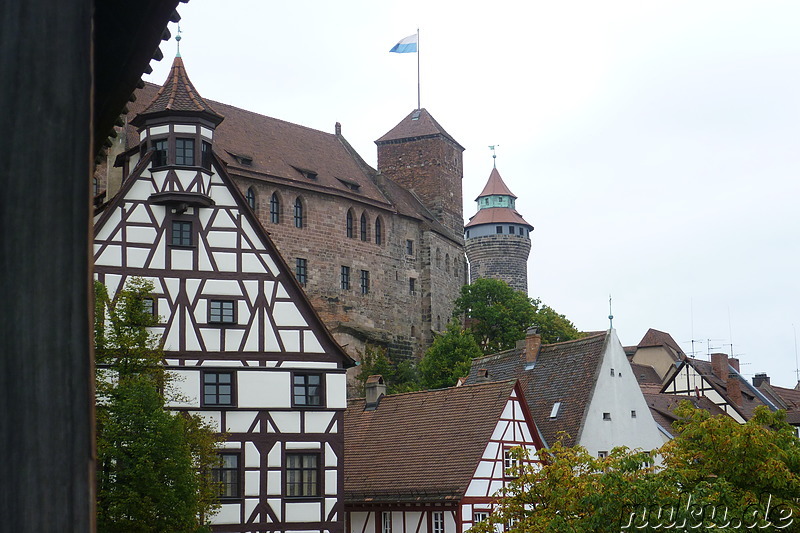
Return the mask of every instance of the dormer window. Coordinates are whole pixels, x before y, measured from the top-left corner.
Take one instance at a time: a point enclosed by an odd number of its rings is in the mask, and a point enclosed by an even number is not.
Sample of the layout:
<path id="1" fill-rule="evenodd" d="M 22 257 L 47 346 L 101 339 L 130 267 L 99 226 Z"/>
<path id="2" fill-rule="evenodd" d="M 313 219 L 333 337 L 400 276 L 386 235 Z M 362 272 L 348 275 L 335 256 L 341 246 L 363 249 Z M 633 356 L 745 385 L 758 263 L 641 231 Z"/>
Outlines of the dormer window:
<path id="1" fill-rule="evenodd" d="M 181 166 L 193 166 L 194 164 L 195 140 L 188 138 L 176 138 L 176 165 Z"/>
<path id="2" fill-rule="evenodd" d="M 344 186 L 353 191 L 359 191 L 360 187 L 358 183 L 340 178 L 337 178 Z"/>
<path id="3" fill-rule="evenodd" d="M 153 141 L 153 147 L 154 151 L 152 159 L 152 163 L 154 167 L 161 167 L 167 165 L 167 155 L 168 151 L 167 146 L 167 141 L 168 140 L 164 139 Z"/>

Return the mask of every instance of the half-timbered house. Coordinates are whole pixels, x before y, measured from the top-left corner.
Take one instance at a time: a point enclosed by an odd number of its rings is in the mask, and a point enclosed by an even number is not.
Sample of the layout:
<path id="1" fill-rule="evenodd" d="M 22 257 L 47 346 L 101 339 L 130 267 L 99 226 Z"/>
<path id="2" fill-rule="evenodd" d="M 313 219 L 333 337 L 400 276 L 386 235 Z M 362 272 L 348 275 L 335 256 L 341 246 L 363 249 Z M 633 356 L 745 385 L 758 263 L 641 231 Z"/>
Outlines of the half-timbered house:
<path id="1" fill-rule="evenodd" d="M 181 400 L 172 404 L 171 408 L 200 414 L 227 437 L 220 451 L 221 510 L 212 520 L 214 531 L 239 532 L 273 531 L 338 532 L 343 531 L 343 432 L 346 403 L 346 368 L 353 363 L 324 327 L 294 277 L 214 151 L 214 129 L 224 119 L 201 98 L 189 80 L 180 57 L 175 58 L 169 78 L 149 106 L 132 121 L 139 131 L 140 146 L 126 155 L 127 173 L 117 196 L 96 216 L 94 248 L 95 276 L 114 294 L 133 275 L 151 280 L 155 287 L 149 304 L 160 322 L 153 332 L 163 335 L 165 363 L 176 377 Z"/>
<path id="2" fill-rule="evenodd" d="M 488 517 L 496 500 L 494 496 L 506 483 L 515 460 L 509 449 L 519 446 L 528 449 L 532 461 L 538 461 L 535 452 L 544 445 L 530 414 L 521 386 L 514 380 L 384 396 L 385 387 L 379 377 L 373 376 L 368 383 L 366 398 L 350 400 L 345 417 L 345 430 L 348 436 L 345 448 L 345 509 L 347 517 L 347 530 L 351 533 L 458 533 L 466 531 L 475 523 Z"/>

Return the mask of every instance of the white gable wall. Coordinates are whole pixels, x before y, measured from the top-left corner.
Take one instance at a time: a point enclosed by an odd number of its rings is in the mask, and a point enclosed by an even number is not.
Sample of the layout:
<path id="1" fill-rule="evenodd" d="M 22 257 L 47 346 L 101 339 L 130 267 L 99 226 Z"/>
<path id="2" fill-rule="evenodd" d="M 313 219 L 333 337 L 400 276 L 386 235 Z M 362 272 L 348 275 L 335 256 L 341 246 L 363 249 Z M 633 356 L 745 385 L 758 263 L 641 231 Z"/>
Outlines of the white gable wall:
<path id="1" fill-rule="evenodd" d="M 660 447 L 664 440 L 650 411 L 615 331 L 611 329 L 600 366 L 598 376 L 577 443 L 587 449 L 590 454 L 597 456 L 600 451 L 609 452 L 615 447 L 620 446 L 649 451 Z M 609 413 L 610 420 L 604 419 L 604 413 Z"/>

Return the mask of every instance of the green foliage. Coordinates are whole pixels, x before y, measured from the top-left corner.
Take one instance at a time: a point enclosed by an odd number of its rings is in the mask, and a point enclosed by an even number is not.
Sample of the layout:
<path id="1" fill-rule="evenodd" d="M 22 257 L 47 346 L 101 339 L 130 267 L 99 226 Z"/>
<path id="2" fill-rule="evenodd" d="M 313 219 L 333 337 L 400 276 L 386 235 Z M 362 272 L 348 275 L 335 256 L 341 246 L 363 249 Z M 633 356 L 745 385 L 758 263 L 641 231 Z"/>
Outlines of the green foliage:
<path id="1" fill-rule="evenodd" d="M 530 299 L 522 291 L 516 291 L 503 281 L 495 279 L 478 279 L 473 283 L 462 287 L 460 295 L 455 303 L 453 317 L 463 317 L 466 329 L 474 338 L 485 355 L 514 348 L 517 340 L 524 339 L 528 328 L 536 326 L 544 344 L 580 338 L 580 334 L 570 321 L 539 301 Z"/>
<path id="2" fill-rule="evenodd" d="M 465 376 L 469 373 L 472 358 L 482 356 L 481 349 L 476 343 L 473 337 L 462 329 L 458 320 L 454 319 L 448 325 L 445 333 L 437 336 L 431 346 L 425 353 L 418 366 L 420 382 L 423 388 L 428 389 L 444 388 L 456 385 L 458 378 Z"/>
<path id="3" fill-rule="evenodd" d="M 368 344 L 363 353 L 360 353 L 359 372 L 357 376 L 358 386 L 357 395 L 363 395 L 366 381 L 371 375 L 382 375 L 387 386 L 387 394 L 392 394 L 419 390 L 417 369 L 410 360 L 403 359 L 395 361 L 389 357 L 385 348 Z"/>
<path id="4" fill-rule="evenodd" d="M 184 533 L 204 531 L 206 519 L 218 506 L 216 499 L 218 488 L 211 478 L 211 470 L 219 463 L 215 448 L 220 438 L 198 417 L 171 413 L 166 409 L 167 395 L 171 392 L 169 376 L 162 364 L 162 354 L 158 338 L 146 329 L 157 322 L 146 310 L 143 301 L 153 289 L 147 280 L 131 279 L 112 302 L 102 284 L 95 283 L 95 338 L 97 406 L 97 529 L 99 533 L 113 532 L 152 533 L 167 531 Z"/>
<path id="5" fill-rule="evenodd" d="M 576 533 L 634 531 L 654 532 L 674 529 L 687 531 L 712 528 L 716 531 L 729 532 L 750 529 L 797 531 L 800 518 L 800 442 L 791 426 L 785 423 L 782 412 L 772 413 L 760 407 L 752 419 L 742 426 L 723 414 L 714 418 L 686 403 L 675 412 L 683 418 L 676 426 L 677 436 L 660 449 L 650 453 L 617 448 L 606 458 L 594 458 L 581 447 L 565 448 L 560 443 L 539 453 L 545 467 L 523 462 L 501 496 L 500 502 L 489 520 L 472 527 L 474 533 L 492 533 L 496 525 L 514 523 L 507 531 L 514 533 L 546 532 L 551 533 Z M 662 464 L 651 466 L 652 458 L 658 458 Z M 523 451 L 517 450 L 518 457 L 525 459 Z"/>

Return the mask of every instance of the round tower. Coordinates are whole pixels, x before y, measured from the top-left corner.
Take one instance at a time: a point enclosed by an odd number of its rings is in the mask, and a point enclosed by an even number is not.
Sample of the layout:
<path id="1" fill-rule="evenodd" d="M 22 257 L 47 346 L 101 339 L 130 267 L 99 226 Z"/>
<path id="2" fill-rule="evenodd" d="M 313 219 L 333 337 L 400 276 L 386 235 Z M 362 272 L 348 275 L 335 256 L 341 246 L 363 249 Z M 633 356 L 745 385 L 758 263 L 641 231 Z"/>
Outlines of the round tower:
<path id="1" fill-rule="evenodd" d="M 476 199 L 478 210 L 465 227 L 466 254 L 469 262 L 471 283 L 480 278 L 491 278 L 500 279 L 516 290 L 527 293 L 527 261 L 531 247 L 530 233 L 534 228 L 522 218 L 515 208 L 516 197 L 507 187 L 496 168 L 493 168 L 488 181 L 482 192 Z"/>

